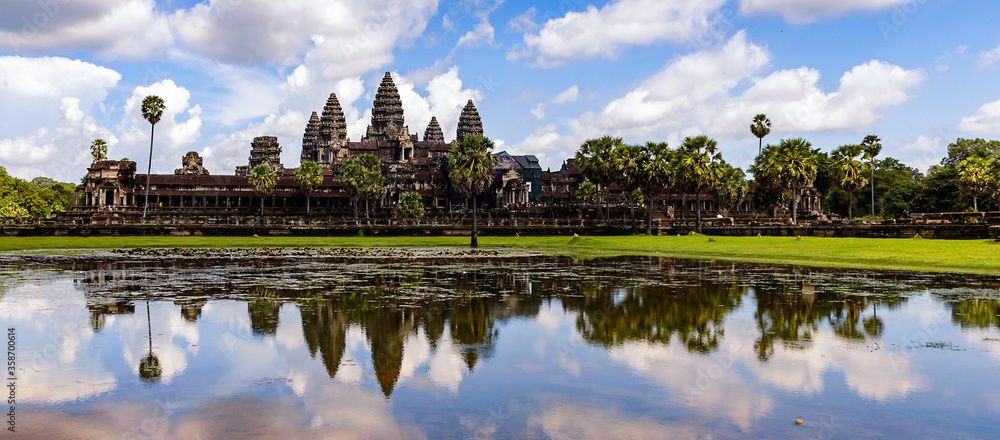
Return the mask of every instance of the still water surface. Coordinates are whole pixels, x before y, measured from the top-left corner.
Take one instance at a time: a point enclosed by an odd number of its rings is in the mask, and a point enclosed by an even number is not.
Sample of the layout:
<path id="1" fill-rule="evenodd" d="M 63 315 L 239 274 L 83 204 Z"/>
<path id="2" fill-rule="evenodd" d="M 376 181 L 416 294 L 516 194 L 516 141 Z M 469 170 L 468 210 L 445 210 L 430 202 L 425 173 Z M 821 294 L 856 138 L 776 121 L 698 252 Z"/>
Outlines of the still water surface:
<path id="1" fill-rule="evenodd" d="M 233 260 L 9 265 L 0 267 L 0 322 L 16 330 L 18 370 L 16 433 L 3 438 L 101 439 L 144 438 L 236 439 L 241 438 L 536 438 L 540 439 L 673 438 L 997 438 L 1000 421 L 1000 278 L 835 270 L 647 258 L 580 260 L 539 257 L 477 260 L 418 259 Z"/>

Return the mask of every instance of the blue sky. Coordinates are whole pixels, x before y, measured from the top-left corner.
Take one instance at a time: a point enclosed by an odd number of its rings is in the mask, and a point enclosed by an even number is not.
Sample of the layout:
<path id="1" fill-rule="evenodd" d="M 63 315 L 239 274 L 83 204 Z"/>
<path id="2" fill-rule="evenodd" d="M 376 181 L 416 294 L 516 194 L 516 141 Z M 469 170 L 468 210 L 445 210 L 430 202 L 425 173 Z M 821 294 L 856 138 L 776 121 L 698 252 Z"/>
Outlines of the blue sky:
<path id="1" fill-rule="evenodd" d="M 757 142 L 747 129 L 754 114 L 767 113 L 774 125 L 766 143 L 801 136 L 826 152 L 874 133 L 883 139 L 883 152 L 923 171 L 946 154 L 946 145 L 960 137 L 998 138 L 1000 123 L 1000 36 L 991 20 L 1000 15 L 1000 3 L 981 0 L 620 0 L 612 2 L 484 0 L 271 1 L 267 0 L 160 1 L 140 0 L 0 0 L 0 164 L 15 176 L 30 178 L 41 175 L 77 182 L 90 160 L 88 148 L 94 138 L 108 140 L 110 158 L 129 157 L 146 167 L 150 126 L 140 117 L 139 102 L 150 93 L 165 98 L 167 113 L 157 127 L 152 170 L 170 174 L 186 151 L 199 151 L 212 174 L 229 174 L 246 161 L 253 136 L 276 135 L 283 147 L 282 161 L 288 167 L 297 167 L 302 134 L 311 111 L 320 111 L 331 91 L 336 93 L 346 113 L 350 138 L 357 141 L 369 123 L 372 99 L 384 71 L 392 72 L 402 95 L 409 131 L 422 135 L 430 116 L 438 116 L 448 141 L 454 138 L 458 115 L 468 98 L 475 100 L 485 125 L 485 134 L 510 153 L 538 155 L 544 167 L 555 169 L 586 139 L 607 134 L 623 137 L 626 142 L 665 141 L 677 147 L 685 136 L 705 134 L 717 140 L 726 160 L 744 168 L 752 162 Z"/>

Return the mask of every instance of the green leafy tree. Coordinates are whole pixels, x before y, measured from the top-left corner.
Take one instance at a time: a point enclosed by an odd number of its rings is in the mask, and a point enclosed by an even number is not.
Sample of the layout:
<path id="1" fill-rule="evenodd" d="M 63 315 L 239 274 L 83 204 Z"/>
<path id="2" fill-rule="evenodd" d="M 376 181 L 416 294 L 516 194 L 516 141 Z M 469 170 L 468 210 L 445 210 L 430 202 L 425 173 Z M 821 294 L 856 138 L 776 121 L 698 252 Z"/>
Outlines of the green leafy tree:
<path id="1" fill-rule="evenodd" d="M 575 157 L 575 163 L 583 176 L 598 185 L 598 214 L 601 219 L 605 219 L 601 205 L 606 201 L 607 188 L 615 181 L 611 160 L 611 154 L 617 146 L 622 145 L 622 139 L 605 136 L 600 138 L 587 140 L 580 147 Z"/>
<path id="2" fill-rule="evenodd" d="M 753 135 L 759 139 L 759 144 L 758 155 L 762 154 L 762 139 L 770 133 L 771 129 L 771 122 L 765 114 L 758 114 L 753 119 L 750 129 Z"/>
<path id="3" fill-rule="evenodd" d="M 143 220 L 145 220 L 147 211 L 149 194 L 149 180 L 151 172 L 151 163 L 152 157 L 155 126 L 160 120 L 165 109 L 165 103 L 161 97 L 154 95 L 149 95 L 144 98 L 141 107 L 142 117 L 151 124 L 150 150 L 149 157 L 149 162 L 147 168 L 145 195 L 145 201 L 143 209 Z"/>
<path id="4" fill-rule="evenodd" d="M 717 181 L 712 190 L 712 194 L 716 202 L 724 209 L 728 210 L 745 200 L 749 194 L 749 185 L 747 181 L 745 172 L 740 168 L 734 167 L 724 161 L 719 164 Z"/>
<path id="5" fill-rule="evenodd" d="M 972 197 L 973 206 L 973 210 L 978 212 L 978 208 L 977 197 L 989 191 L 991 184 L 991 176 L 992 160 L 984 158 L 980 156 L 970 156 L 958 164 L 957 169 L 959 178 L 958 183 L 962 192 Z"/>
<path id="6" fill-rule="evenodd" d="M 672 163 L 675 157 L 675 151 L 669 148 L 667 142 L 647 142 L 640 153 L 639 164 L 639 188 L 649 199 L 647 206 L 647 220 L 646 235 L 652 235 L 652 220 L 653 202 L 657 196 L 673 186 L 674 177 Z"/>
<path id="7" fill-rule="evenodd" d="M 630 217 L 632 225 L 632 233 L 637 234 L 637 226 L 635 214 L 635 199 L 632 194 L 640 188 L 642 176 L 642 163 L 643 147 L 638 145 L 618 144 L 612 152 L 610 156 L 610 162 L 616 181 L 622 190 L 622 195 L 628 199 L 630 210 Z"/>
<path id="8" fill-rule="evenodd" d="M 307 215 L 310 214 L 310 194 L 312 190 L 322 185 L 323 179 L 322 169 L 316 162 L 310 161 L 303 161 L 300 166 L 294 170 L 294 179 L 307 198 Z"/>
<path id="9" fill-rule="evenodd" d="M 971 139 L 958 138 L 955 142 L 948 145 L 948 156 L 942 159 L 941 166 L 952 168 L 957 168 L 958 164 L 969 157 L 976 156 L 986 158 L 1000 156 L 1000 141 L 994 140 L 986 140 L 981 138 Z"/>
<path id="10" fill-rule="evenodd" d="M 874 135 L 869 135 L 864 138 L 861 144 L 864 154 L 864 158 L 868 160 L 871 174 L 870 180 L 871 186 L 871 214 L 873 220 L 875 217 L 875 181 L 874 177 L 875 165 L 875 159 L 881 152 L 882 146 L 878 137 Z"/>
<path id="11" fill-rule="evenodd" d="M 864 152 L 861 145 L 843 145 L 834 151 L 833 158 L 835 173 L 835 178 L 834 182 L 837 187 L 848 193 L 849 200 L 848 205 L 848 218 L 853 219 L 853 192 L 867 185 L 868 179 L 863 176 L 863 170 L 864 166 L 860 158 Z"/>
<path id="12" fill-rule="evenodd" d="M 575 196 L 579 199 L 585 202 L 593 201 L 597 199 L 597 187 L 592 181 L 586 180 L 578 186 Z"/>
<path id="13" fill-rule="evenodd" d="M 260 215 L 263 215 L 264 197 L 271 193 L 276 186 L 276 175 L 273 169 L 266 164 L 263 163 L 256 166 L 251 170 L 248 182 L 260 198 Z"/>
<path id="14" fill-rule="evenodd" d="M 776 146 L 769 146 L 765 148 L 752 169 L 758 185 L 768 188 L 773 192 L 782 191 L 791 191 L 793 223 L 797 223 L 797 196 L 800 189 L 806 186 L 817 176 L 817 161 L 815 151 L 810 148 L 811 144 L 803 139 L 786 139 Z"/>
<path id="15" fill-rule="evenodd" d="M 472 216 L 471 247 L 478 247 L 477 205 L 475 197 L 487 189 L 492 182 L 498 158 L 492 154 L 494 143 L 486 137 L 468 136 L 459 141 L 453 143 L 449 155 L 449 175 L 453 188 L 466 199 L 472 199 Z"/>
<path id="16" fill-rule="evenodd" d="M 51 216 L 52 209 L 41 196 L 37 188 L 27 181 L 9 175 L 4 168 L 0 166 L 0 217 L 21 218 L 47 218 Z"/>
<path id="17" fill-rule="evenodd" d="M 409 192 L 405 192 L 400 195 L 400 201 L 396 208 L 396 212 L 398 216 L 406 218 L 421 218 L 424 214 L 424 204 L 422 198 L 418 192 L 411 191 Z"/>
<path id="18" fill-rule="evenodd" d="M 696 196 L 697 224 L 696 228 L 698 233 L 702 233 L 701 199 L 701 195 L 712 191 L 718 179 L 719 164 L 723 161 L 718 151 L 716 142 L 705 135 L 693 137 L 686 137 L 678 151 L 678 179 L 684 182 L 684 187 L 694 192 Z"/>
<path id="19" fill-rule="evenodd" d="M 102 139 L 96 139 L 92 142 L 91 149 L 91 153 L 93 157 L 93 163 L 107 160 L 108 144 Z"/>
<path id="20" fill-rule="evenodd" d="M 359 158 L 347 158 L 344 162 L 340 172 L 341 188 L 348 194 L 351 199 L 354 213 L 355 222 L 358 223 L 358 201 L 361 196 L 365 178 L 365 170 Z"/>
<path id="21" fill-rule="evenodd" d="M 373 201 L 382 197 L 387 190 L 385 178 L 381 172 L 381 163 L 378 157 L 373 154 L 366 153 L 359 156 L 360 162 L 364 170 L 361 188 L 361 196 L 365 199 L 366 211 L 366 218 L 369 218 L 369 201 Z"/>

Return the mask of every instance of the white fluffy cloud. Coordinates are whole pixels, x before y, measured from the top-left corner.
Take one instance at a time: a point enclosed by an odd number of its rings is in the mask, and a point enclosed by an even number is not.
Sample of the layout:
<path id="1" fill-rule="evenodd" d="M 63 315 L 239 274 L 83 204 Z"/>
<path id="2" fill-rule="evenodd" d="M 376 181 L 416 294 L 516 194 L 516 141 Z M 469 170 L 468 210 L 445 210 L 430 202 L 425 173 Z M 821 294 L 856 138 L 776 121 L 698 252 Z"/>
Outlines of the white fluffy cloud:
<path id="1" fill-rule="evenodd" d="M 426 87 L 427 96 L 423 97 L 414 90 L 414 86 L 407 78 L 400 76 L 394 76 L 394 81 L 399 91 L 404 111 L 405 121 L 412 133 L 419 134 L 421 139 L 432 116 L 436 117 L 443 131 L 446 141 L 453 139 L 456 134 L 459 116 L 468 100 L 480 101 L 483 93 L 479 90 L 463 88 L 463 81 L 458 77 L 459 67 L 451 67 L 448 71 L 431 79 Z"/>
<path id="2" fill-rule="evenodd" d="M 984 69 L 992 66 L 998 61 L 1000 61 L 1000 46 L 991 50 L 982 52 L 979 57 L 978 64 L 979 68 Z"/>
<path id="3" fill-rule="evenodd" d="M 553 104 L 558 105 L 577 101 L 580 93 L 579 88 L 576 84 L 568 89 L 556 95 L 551 101 Z"/>
<path id="4" fill-rule="evenodd" d="M 881 118 L 879 110 L 904 103 L 910 98 L 908 91 L 923 82 L 926 75 L 920 70 L 910 70 L 877 60 L 859 65 L 841 76 L 839 90 L 824 92 L 819 84 L 820 71 L 805 67 L 766 73 L 772 57 L 766 49 L 747 40 L 745 32 L 739 31 L 722 47 L 675 58 L 660 71 L 623 96 L 611 101 L 599 112 L 588 112 L 569 122 L 565 130 L 569 135 L 560 135 L 560 129 L 550 124 L 514 144 L 513 150 L 532 152 L 544 151 L 556 158 L 571 157 L 582 140 L 607 134 L 625 137 L 627 141 L 662 140 L 675 144 L 686 136 L 705 134 L 730 140 L 751 139 L 747 126 L 753 114 L 766 113 L 774 124 L 773 133 L 803 133 L 836 130 L 857 130 L 868 126 Z"/>
<path id="5" fill-rule="evenodd" d="M 712 21 L 718 9 L 724 4 L 725 0 L 709 0 L 694 2 L 683 0 L 620 0 L 611 2 L 599 9 L 592 5 L 582 12 L 569 12 L 565 16 L 547 21 L 537 33 L 525 34 L 524 45 L 508 51 L 508 59 L 513 60 L 528 57 L 534 58 L 534 65 L 540 67 L 557 67 L 576 60 L 596 58 L 616 58 L 623 49 L 637 45 L 646 45 L 664 42 L 676 45 L 686 45 L 700 40 L 713 26 Z M 516 22 L 518 28 L 525 28 L 526 18 Z"/>
<path id="6" fill-rule="evenodd" d="M 109 131 L 99 126 L 91 115 L 91 111 L 107 97 L 108 91 L 116 86 L 121 76 L 115 71 L 89 63 L 57 57 L 34 58 L 18 57 L 0 57 L 0 101 L 5 102 L 0 108 L 0 132 L 8 138 L 0 139 L 0 160 L 11 174 L 28 179 L 42 175 L 53 177 L 66 181 L 76 181 L 89 161 L 88 147 L 95 138 L 104 138 L 111 146 L 109 154 L 116 154 L 115 144 L 117 140 Z M 52 121 L 47 125 L 40 125 L 38 121 Z"/>
<path id="7" fill-rule="evenodd" d="M 958 129 L 964 131 L 977 134 L 995 134 L 1000 133 L 1000 100 L 982 105 L 974 115 L 963 117 L 958 125 Z"/>
<path id="8" fill-rule="evenodd" d="M 923 82 L 925 75 L 921 70 L 907 70 L 895 65 L 876 60 L 856 66 L 841 77 L 839 90 L 827 94 L 819 87 L 820 72 L 806 67 L 776 71 L 762 78 L 756 76 L 767 66 L 771 58 L 766 49 L 748 42 L 742 30 L 720 49 L 680 57 L 624 97 L 611 102 L 594 122 L 604 129 L 638 133 L 658 132 L 662 129 L 677 131 L 695 128 L 718 135 L 745 134 L 748 115 L 767 113 L 773 121 L 775 132 L 812 132 L 828 130 L 862 128 L 879 119 L 878 109 L 901 104 L 909 98 L 908 90 Z M 746 80 L 751 85 L 738 96 L 731 93 Z"/>
<path id="9" fill-rule="evenodd" d="M 116 130 L 121 134 L 120 145 L 115 156 L 122 155 L 136 161 L 141 165 L 148 161 L 150 136 L 150 124 L 142 117 L 141 104 L 146 96 L 156 95 L 164 100 L 165 106 L 161 119 L 155 126 L 152 168 L 156 173 L 170 173 L 181 164 L 181 156 L 201 137 L 201 107 L 190 103 L 191 94 L 186 88 L 179 86 L 172 80 L 167 79 L 145 87 L 136 87 L 124 106 L 125 119 L 119 123 Z"/>
<path id="10" fill-rule="evenodd" d="M 835 17 L 854 12 L 876 12 L 911 2 L 915 0 L 741 0 L 740 9 L 741 13 L 750 15 L 757 14 L 781 15 L 787 22 L 795 24 L 802 24 L 816 21 L 827 18 Z"/>
<path id="11" fill-rule="evenodd" d="M 340 78 L 359 75 L 393 61 L 392 51 L 397 45 L 420 35 L 437 11 L 438 0 L 418 0 L 403 2 L 396 0 L 375 0 L 367 2 L 331 2 L 323 0 L 311 0 L 295 2 L 276 2 L 265 0 L 242 0 L 235 6 L 233 2 L 217 1 L 199 4 L 188 10 L 180 10 L 170 18 L 180 40 L 188 49 L 219 60 L 251 64 L 262 62 L 290 65 L 312 57 L 325 66 L 324 76 Z"/>
<path id="12" fill-rule="evenodd" d="M 102 0 L 42 0 L 38 1 L 5 2 L 3 16 L 0 20 L 0 49 L 33 53 L 44 53 L 50 51 L 70 51 L 82 49 L 94 52 L 99 57 L 107 59 L 150 59 L 163 54 L 173 44 L 173 35 L 166 18 L 157 9 L 154 0 L 129 0 L 110 2 Z"/>

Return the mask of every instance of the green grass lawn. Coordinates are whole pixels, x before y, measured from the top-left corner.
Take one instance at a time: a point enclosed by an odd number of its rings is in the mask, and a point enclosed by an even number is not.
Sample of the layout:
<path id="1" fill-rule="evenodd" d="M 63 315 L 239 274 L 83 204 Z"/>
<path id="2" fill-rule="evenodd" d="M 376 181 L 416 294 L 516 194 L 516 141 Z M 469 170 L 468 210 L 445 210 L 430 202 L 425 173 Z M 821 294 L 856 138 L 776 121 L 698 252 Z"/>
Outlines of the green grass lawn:
<path id="1" fill-rule="evenodd" d="M 479 237 L 483 248 L 514 248 L 582 258 L 628 255 L 644 255 L 835 267 L 914 270 L 940 272 L 1000 274 L 1000 245 L 991 240 L 959 240 L 828 238 L 805 237 L 799 242 L 793 237 L 717 237 L 714 243 L 705 236 L 608 236 L 571 238 L 563 237 Z M 0 251 L 55 249 L 98 249 L 144 247 L 252 247 L 267 246 L 290 247 L 397 247 L 468 246 L 469 237 L 263 237 L 259 238 L 245 237 L 2 237 L 0 241 Z"/>

